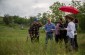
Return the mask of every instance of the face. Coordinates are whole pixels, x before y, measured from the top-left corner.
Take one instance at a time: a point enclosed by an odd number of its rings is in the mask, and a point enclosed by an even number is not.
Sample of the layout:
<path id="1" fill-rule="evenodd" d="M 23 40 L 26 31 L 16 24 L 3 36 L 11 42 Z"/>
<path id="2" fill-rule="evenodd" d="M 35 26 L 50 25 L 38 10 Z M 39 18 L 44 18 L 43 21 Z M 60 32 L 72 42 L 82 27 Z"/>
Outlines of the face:
<path id="1" fill-rule="evenodd" d="M 62 23 L 63 23 L 63 21 L 59 19 L 59 22 Z"/>
<path id="2" fill-rule="evenodd" d="M 68 19 L 68 23 L 69 22 L 72 20 Z"/>
<path id="3" fill-rule="evenodd" d="M 51 21 L 52 20 L 48 19 L 48 23 L 51 23 Z"/>

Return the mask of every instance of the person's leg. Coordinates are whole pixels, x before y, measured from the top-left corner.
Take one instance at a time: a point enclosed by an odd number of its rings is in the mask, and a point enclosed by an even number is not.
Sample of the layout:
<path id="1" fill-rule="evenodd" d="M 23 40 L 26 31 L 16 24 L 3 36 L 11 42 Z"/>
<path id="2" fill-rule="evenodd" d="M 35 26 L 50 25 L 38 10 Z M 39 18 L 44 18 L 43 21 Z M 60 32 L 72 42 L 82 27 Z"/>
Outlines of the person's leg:
<path id="1" fill-rule="evenodd" d="M 39 42 L 39 34 L 37 32 L 35 35 L 35 41 L 38 42 Z"/>
<path id="2" fill-rule="evenodd" d="M 67 47 L 68 41 L 68 39 L 69 37 L 65 35 L 63 38 L 64 38 L 64 42 L 66 47 Z"/>
<path id="3" fill-rule="evenodd" d="M 55 42 L 58 43 L 59 39 L 59 35 L 55 35 Z"/>
<path id="4" fill-rule="evenodd" d="M 39 34 L 37 37 L 37 42 L 39 42 Z"/>
<path id="5" fill-rule="evenodd" d="M 77 35 L 75 35 L 74 38 L 75 46 L 75 50 L 78 50 L 78 46 L 77 39 Z"/>
<path id="6" fill-rule="evenodd" d="M 63 35 L 61 33 L 59 36 L 59 40 L 61 43 L 63 39 Z"/>
<path id="7" fill-rule="evenodd" d="M 33 43 L 34 37 L 34 35 L 33 35 L 29 38 L 31 38 L 31 42 Z"/>
<path id="8" fill-rule="evenodd" d="M 53 34 L 49 34 L 50 40 L 53 40 Z"/>
<path id="9" fill-rule="evenodd" d="M 35 42 L 39 42 L 39 36 L 37 35 L 35 35 L 34 40 Z"/>
<path id="10" fill-rule="evenodd" d="M 70 43 L 73 51 L 75 48 L 74 38 L 70 38 Z"/>
<path id="11" fill-rule="evenodd" d="M 47 44 L 48 43 L 49 35 L 50 34 L 46 33 L 46 38 L 45 43 Z"/>

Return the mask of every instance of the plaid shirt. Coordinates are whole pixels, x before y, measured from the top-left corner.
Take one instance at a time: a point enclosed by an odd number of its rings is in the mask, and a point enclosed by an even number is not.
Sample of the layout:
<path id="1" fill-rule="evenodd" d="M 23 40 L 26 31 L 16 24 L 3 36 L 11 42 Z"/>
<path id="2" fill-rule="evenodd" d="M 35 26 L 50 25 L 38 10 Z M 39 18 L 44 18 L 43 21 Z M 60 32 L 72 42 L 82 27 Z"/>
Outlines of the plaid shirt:
<path id="1" fill-rule="evenodd" d="M 29 31 L 29 34 L 34 35 L 38 35 L 39 33 L 39 29 L 42 25 L 39 23 L 35 24 L 34 22 L 30 27 L 28 31 Z"/>

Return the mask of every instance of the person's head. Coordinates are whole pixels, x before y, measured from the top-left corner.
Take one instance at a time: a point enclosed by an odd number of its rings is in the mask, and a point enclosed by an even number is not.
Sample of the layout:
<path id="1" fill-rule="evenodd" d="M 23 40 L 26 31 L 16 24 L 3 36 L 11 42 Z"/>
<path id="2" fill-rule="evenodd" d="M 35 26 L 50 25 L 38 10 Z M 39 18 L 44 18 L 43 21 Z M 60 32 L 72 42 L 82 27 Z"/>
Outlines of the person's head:
<path id="1" fill-rule="evenodd" d="M 78 23 L 78 19 L 75 18 L 74 21 L 74 23 Z"/>
<path id="2" fill-rule="evenodd" d="M 65 16 L 65 17 L 68 21 L 69 22 L 74 20 L 74 18 L 70 16 L 66 15 L 68 16 Z"/>
<path id="3" fill-rule="evenodd" d="M 66 15 L 65 17 L 64 15 L 66 22 L 68 20 L 69 16 L 70 15 Z"/>
<path id="4" fill-rule="evenodd" d="M 63 23 L 63 19 L 61 18 L 60 17 L 58 22 L 60 23 Z"/>
<path id="5" fill-rule="evenodd" d="M 47 19 L 48 23 L 51 23 L 51 19 L 49 18 Z"/>
<path id="6" fill-rule="evenodd" d="M 36 18 L 35 17 L 33 24 L 37 24 L 38 23 L 38 19 Z"/>

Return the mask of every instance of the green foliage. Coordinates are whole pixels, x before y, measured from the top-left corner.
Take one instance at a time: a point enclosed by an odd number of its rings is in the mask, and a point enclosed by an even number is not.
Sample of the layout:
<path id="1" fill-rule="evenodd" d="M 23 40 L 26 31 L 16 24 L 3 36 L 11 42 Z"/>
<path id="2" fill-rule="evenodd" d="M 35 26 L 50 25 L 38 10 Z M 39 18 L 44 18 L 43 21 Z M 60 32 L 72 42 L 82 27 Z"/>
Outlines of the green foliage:
<path id="1" fill-rule="evenodd" d="M 34 19 L 35 18 L 37 17 L 31 17 L 33 16 L 30 17 L 28 23 L 29 21 L 29 25 L 31 25 L 33 23 Z"/>
<path id="2" fill-rule="evenodd" d="M 4 14 L 3 21 L 6 25 L 12 24 L 10 23 L 13 23 L 13 18 L 7 14 L 5 16 Z"/>
<path id="3" fill-rule="evenodd" d="M 45 25 L 47 21 L 48 15 L 47 17 L 47 13 L 43 13 L 41 18 L 40 21 L 43 25 Z"/>
<path id="4" fill-rule="evenodd" d="M 13 16 L 14 20 L 14 23 L 27 25 L 28 23 L 28 19 L 17 16 Z"/>
<path id="5" fill-rule="evenodd" d="M 64 3 L 56 2 L 51 6 L 50 5 L 51 12 L 52 10 L 52 15 L 55 17 L 59 18 L 63 16 L 64 14 L 64 12 L 59 11 L 59 8 L 64 5 L 66 5 Z"/>
<path id="6" fill-rule="evenodd" d="M 78 19 L 79 21 L 79 29 L 80 27 L 81 31 L 85 31 L 85 25 L 84 27 L 85 21 L 85 3 L 80 4 L 82 3 L 79 1 L 76 2 L 72 2 L 72 6 L 73 4 L 76 8 L 77 6 L 78 11 L 79 9 L 79 14 L 73 15 L 73 17 Z"/>
<path id="7" fill-rule="evenodd" d="M 80 13 L 79 15 L 78 13 L 79 21 L 79 25 L 81 29 L 85 31 L 85 25 L 84 27 L 85 23 L 85 3 L 83 3 L 83 5 L 79 7 Z"/>
<path id="8" fill-rule="evenodd" d="M 29 23 L 29 19 L 24 18 L 17 16 L 11 16 L 7 14 L 5 16 L 4 14 L 3 21 L 6 25 L 13 26 L 15 24 L 19 24 L 28 25 Z"/>

